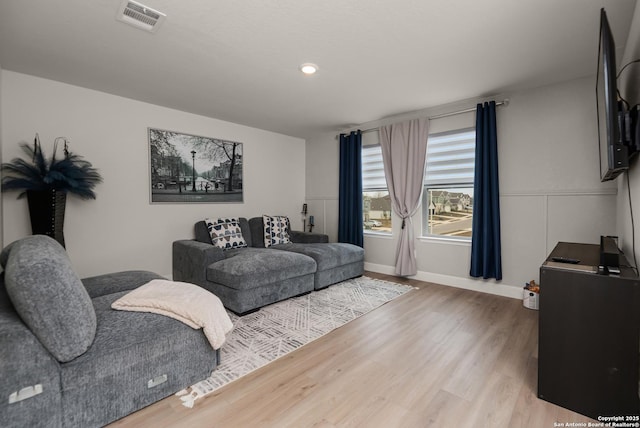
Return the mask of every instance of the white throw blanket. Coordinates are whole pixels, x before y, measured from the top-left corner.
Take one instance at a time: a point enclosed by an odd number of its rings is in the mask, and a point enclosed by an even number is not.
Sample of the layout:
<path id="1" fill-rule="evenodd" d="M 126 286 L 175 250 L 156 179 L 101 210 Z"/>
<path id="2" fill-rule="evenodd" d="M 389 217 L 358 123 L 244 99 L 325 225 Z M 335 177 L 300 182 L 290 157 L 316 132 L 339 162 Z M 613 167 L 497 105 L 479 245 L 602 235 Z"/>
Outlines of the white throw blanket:
<path id="1" fill-rule="evenodd" d="M 155 279 L 123 296 L 111 305 L 112 309 L 131 311 L 156 313 L 170 317 L 182 322 L 195 329 L 202 328 L 205 335 L 213 348 L 217 350 L 223 345 L 226 339 L 226 334 L 232 330 L 233 325 L 222 303 L 218 297 L 206 290 L 194 284 Z"/>

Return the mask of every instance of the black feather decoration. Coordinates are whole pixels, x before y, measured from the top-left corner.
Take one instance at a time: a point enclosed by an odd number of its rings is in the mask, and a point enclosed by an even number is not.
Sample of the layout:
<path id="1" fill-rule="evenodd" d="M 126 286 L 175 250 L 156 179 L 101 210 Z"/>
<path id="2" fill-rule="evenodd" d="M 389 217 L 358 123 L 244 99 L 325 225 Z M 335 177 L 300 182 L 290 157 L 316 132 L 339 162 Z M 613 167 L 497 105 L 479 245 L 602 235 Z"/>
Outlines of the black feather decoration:
<path id="1" fill-rule="evenodd" d="M 54 190 L 74 194 L 84 199 L 95 199 L 96 195 L 93 189 L 98 183 L 102 182 L 102 178 L 97 169 L 93 167 L 91 163 L 85 160 L 80 156 L 68 150 L 68 141 L 62 137 L 58 137 L 54 142 L 54 150 L 51 159 L 46 159 L 40 143 L 37 133 L 32 147 L 24 142 L 20 145 L 30 162 L 20 158 L 16 158 L 9 162 L 1 164 L 2 175 L 2 191 L 21 191 L 17 198 L 23 198 L 27 191 L 41 191 Z M 55 158 L 59 139 L 64 142 L 64 157 L 60 159 Z"/>

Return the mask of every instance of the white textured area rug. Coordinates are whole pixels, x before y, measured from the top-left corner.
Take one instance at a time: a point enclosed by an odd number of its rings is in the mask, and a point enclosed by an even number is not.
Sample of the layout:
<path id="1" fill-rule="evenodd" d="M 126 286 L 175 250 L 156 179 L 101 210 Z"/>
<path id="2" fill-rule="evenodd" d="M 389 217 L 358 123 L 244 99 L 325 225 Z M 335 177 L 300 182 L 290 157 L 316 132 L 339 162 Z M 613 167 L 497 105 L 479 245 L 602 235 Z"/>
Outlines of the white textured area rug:
<path id="1" fill-rule="evenodd" d="M 241 317 L 229 312 L 234 328 L 221 350 L 221 362 L 210 377 L 176 394 L 186 407 L 192 407 L 196 401 L 223 386 L 316 339 L 411 290 L 414 287 L 362 276 L 336 284 L 324 289 L 267 306 L 254 313 Z"/>

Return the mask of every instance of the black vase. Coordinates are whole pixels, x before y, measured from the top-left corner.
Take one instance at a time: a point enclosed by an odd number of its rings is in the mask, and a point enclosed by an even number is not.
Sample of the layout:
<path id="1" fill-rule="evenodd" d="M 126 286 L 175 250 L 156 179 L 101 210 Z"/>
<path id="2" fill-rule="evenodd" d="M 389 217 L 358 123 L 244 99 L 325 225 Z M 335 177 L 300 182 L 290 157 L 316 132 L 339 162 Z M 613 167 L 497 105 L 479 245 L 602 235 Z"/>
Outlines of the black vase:
<path id="1" fill-rule="evenodd" d="M 64 235 L 63 231 L 66 202 L 66 192 L 59 192 L 55 190 L 49 190 L 45 191 L 27 191 L 27 196 L 32 230 L 32 234 L 43 234 L 53 238 L 65 247 Z"/>

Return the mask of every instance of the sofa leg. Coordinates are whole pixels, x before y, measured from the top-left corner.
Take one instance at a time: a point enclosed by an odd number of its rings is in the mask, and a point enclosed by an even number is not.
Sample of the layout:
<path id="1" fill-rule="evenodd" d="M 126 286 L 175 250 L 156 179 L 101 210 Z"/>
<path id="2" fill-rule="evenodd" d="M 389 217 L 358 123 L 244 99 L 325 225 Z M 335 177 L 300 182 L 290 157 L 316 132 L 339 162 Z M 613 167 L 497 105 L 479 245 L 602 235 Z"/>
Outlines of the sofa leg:
<path id="1" fill-rule="evenodd" d="M 240 317 L 242 317 L 258 311 L 262 308 L 258 307 L 241 313 L 231 310 L 233 313 Z"/>

